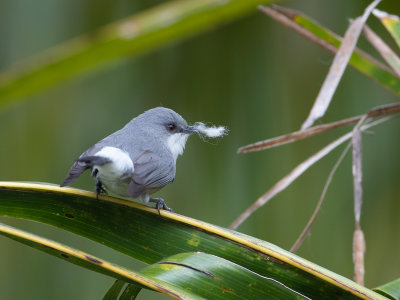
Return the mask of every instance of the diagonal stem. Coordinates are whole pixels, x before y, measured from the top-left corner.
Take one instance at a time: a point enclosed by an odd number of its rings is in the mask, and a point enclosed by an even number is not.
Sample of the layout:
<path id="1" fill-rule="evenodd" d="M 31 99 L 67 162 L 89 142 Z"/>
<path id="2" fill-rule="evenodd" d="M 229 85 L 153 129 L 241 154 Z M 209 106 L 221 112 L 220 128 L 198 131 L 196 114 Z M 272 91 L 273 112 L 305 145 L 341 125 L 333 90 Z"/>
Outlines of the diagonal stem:
<path id="1" fill-rule="evenodd" d="M 276 195 L 287 187 L 293 182 L 308 169 L 318 161 L 340 145 L 351 138 L 354 132 L 349 132 L 326 146 L 294 168 L 292 171 L 275 184 L 275 185 L 259 198 L 238 217 L 234 221 L 229 227 L 231 229 L 235 229 L 243 223 L 246 219 L 250 217 L 252 213 L 265 204 Z M 362 126 L 361 130 L 365 130 L 388 120 L 391 117 L 386 117 L 369 123 Z"/>
<path id="2" fill-rule="evenodd" d="M 307 224 L 298 238 L 289 251 L 295 253 L 299 248 L 304 241 L 310 231 L 313 224 L 325 198 L 328 188 L 329 187 L 334 175 L 335 174 L 337 169 L 342 162 L 345 156 L 350 148 L 351 144 L 349 143 L 346 147 L 341 154 L 339 158 L 333 167 L 330 173 L 326 182 L 319 200 L 315 209 Z"/>

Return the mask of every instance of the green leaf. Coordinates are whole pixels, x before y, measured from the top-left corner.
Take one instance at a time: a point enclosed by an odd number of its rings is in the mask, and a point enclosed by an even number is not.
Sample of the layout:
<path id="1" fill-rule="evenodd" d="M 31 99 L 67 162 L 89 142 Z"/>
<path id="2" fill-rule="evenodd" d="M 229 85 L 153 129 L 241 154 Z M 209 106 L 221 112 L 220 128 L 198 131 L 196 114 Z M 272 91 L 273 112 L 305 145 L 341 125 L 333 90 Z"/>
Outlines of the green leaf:
<path id="1" fill-rule="evenodd" d="M 229 299 L 234 298 L 261 299 L 271 295 L 279 299 L 308 299 L 297 292 L 274 279 L 265 277 L 226 260 L 213 255 L 198 252 L 178 254 L 163 260 L 146 268 L 139 273 L 125 269 L 96 257 L 53 241 L 28 233 L 0 223 L 0 234 L 77 265 L 120 279 L 115 281 L 102 300 L 112 300 L 135 299 L 143 286 L 174 296 L 181 297 L 216 299 Z M 121 295 L 119 296 L 126 282 L 131 282 Z"/>
<path id="2" fill-rule="evenodd" d="M 373 13 L 381 22 L 393 37 L 399 47 L 400 47 L 400 19 L 399 17 L 395 15 L 391 15 L 383 11 L 382 11 L 375 9 Z"/>
<path id="3" fill-rule="evenodd" d="M 149 277 L 116 265 L 84 252 L 38 236 L 0 223 L 0 234 L 27 245 L 38 250 L 42 251 L 74 264 L 121 280 L 130 283 L 130 288 L 128 292 L 125 290 L 121 296 L 127 297 L 138 294 L 142 287 L 146 287 L 153 290 L 178 298 L 195 297 L 192 293 L 183 290 L 177 286 L 173 286 L 166 282 L 160 282 Z M 106 295 L 108 297 L 116 296 L 120 283 L 115 283 L 109 290 Z"/>
<path id="4" fill-rule="evenodd" d="M 391 299 L 398 300 L 400 299 L 400 278 L 373 289 L 375 291 L 378 293 L 383 295 Z"/>
<path id="5" fill-rule="evenodd" d="M 385 87 L 400 95 L 400 79 L 388 68 L 384 65 L 380 63 L 367 54 L 357 49 L 353 53 L 350 59 L 349 64 L 362 73 L 374 79 Z M 299 25 L 316 37 L 328 43 L 338 49 L 341 42 L 338 36 L 303 14 L 299 12 L 287 9 L 282 7 L 274 6 L 274 10 L 289 20 Z"/>
<path id="6" fill-rule="evenodd" d="M 34 58 L 29 62 L 19 65 L 19 67 L 0 74 L 0 105 L 12 99 L 29 96 L 34 93 L 52 86 L 85 71 L 92 71 L 118 59 L 136 56 L 143 53 L 155 50 L 167 44 L 181 40 L 211 29 L 256 11 L 255 9 L 258 4 L 269 2 L 273 0 L 229 0 L 225 1 L 215 0 L 178 0 L 165 3 L 151 9 L 139 13 L 119 22 L 105 26 L 92 35 L 81 36 L 47 51 L 39 57 Z"/>
<path id="7" fill-rule="evenodd" d="M 159 216 L 155 209 L 129 201 L 101 195 L 97 201 L 94 193 L 69 188 L 40 184 L 0 182 L 0 215 L 34 220 L 59 227 L 91 239 L 149 264 L 156 263 L 179 253 L 199 251 L 217 256 L 265 277 L 272 278 L 306 296 L 315 299 L 331 299 L 332 294 L 344 299 L 385 299 L 376 293 L 349 280 L 269 243 L 232 231 L 163 210 Z"/>
<path id="8" fill-rule="evenodd" d="M 118 300 L 119 298 L 119 296 L 123 288 L 126 284 L 127 283 L 117 279 L 110 288 L 107 292 L 103 298 L 103 300 Z"/>
<path id="9" fill-rule="evenodd" d="M 196 253 L 184 253 L 175 255 L 144 269 L 141 273 L 155 279 L 175 285 L 180 287 L 206 299 L 310 299 L 272 278 L 265 277 L 222 258 L 212 255 L 198 252 Z"/>
<path id="10" fill-rule="evenodd" d="M 141 290 L 140 286 L 132 284 L 129 284 L 125 289 L 121 295 L 118 300 L 131 300 L 136 299 L 137 296 Z"/>

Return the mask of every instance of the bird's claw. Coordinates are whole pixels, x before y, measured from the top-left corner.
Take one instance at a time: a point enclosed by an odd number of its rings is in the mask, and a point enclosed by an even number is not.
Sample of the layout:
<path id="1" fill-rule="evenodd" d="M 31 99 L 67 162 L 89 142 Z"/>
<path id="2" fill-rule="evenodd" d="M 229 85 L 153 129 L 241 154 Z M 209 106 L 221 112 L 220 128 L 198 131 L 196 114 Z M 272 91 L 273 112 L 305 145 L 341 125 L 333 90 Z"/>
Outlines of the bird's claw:
<path id="1" fill-rule="evenodd" d="M 172 212 L 172 209 L 168 207 L 165 203 L 164 199 L 160 198 L 150 198 L 150 200 L 148 201 L 155 203 L 155 207 L 160 215 L 160 210 L 162 209 L 166 210 L 170 212 Z"/>
<path id="2" fill-rule="evenodd" d="M 98 195 L 100 194 L 104 194 L 107 195 L 107 191 L 103 188 L 102 183 L 100 181 L 96 181 L 95 191 L 96 193 L 96 199 L 98 199 Z"/>

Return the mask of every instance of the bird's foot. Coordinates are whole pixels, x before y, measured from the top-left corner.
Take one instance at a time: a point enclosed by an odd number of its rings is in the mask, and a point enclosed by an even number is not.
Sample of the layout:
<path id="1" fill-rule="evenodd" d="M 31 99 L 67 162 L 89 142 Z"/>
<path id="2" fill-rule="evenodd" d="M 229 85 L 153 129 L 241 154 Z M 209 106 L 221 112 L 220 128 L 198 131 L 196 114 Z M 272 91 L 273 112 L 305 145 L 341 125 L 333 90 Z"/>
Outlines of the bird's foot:
<path id="1" fill-rule="evenodd" d="M 150 198 L 149 201 L 155 203 L 155 207 L 158 211 L 159 215 L 160 213 L 160 209 L 163 209 L 172 212 L 172 209 L 168 207 L 165 203 L 164 199 L 160 198 Z"/>
<path id="2" fill-rule="evenodd" d="M 96 182 L 95 189 L 96 195 L 96 199 L 98 199 L 98 195 L 101 194 L 107 194 L 107 191 L 103 188 L 102 184 L 98 179 Z"/>

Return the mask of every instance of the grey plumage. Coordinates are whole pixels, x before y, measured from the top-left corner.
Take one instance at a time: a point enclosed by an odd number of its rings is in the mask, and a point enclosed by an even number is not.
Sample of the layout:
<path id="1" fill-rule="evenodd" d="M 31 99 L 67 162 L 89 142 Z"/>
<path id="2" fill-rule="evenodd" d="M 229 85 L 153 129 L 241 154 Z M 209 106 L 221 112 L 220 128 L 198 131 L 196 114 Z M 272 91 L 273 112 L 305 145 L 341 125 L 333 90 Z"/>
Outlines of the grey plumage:
<path id="1" fill-rule="evenodd" d="M 179 114 L 167 108 L 158 107 L 147 111 L 132 120 L 121 129 L 103 139 L 87 150 L 76 160 L 61 186 L 71 185 L 86 169 L 92 169 L 92 176 L 96 177 L 99 185 L 104 184 L 107 189 L 122 196 L 128 196 L 134 198 L 140 197 L 147 202 L 150 194 L 158 190 L 174 180 L 176 171 L 176 157 L 182 153 L 188 135 L 195 132 Z M 150 198 L 152 202 L 156 202 L 158 208 L 158 200 L 154 201 Z M 129 157 L 133 165 L 131 168 Z M 117 176 L 117 171 L 122 173 Z"/>

